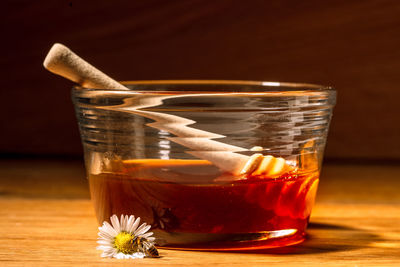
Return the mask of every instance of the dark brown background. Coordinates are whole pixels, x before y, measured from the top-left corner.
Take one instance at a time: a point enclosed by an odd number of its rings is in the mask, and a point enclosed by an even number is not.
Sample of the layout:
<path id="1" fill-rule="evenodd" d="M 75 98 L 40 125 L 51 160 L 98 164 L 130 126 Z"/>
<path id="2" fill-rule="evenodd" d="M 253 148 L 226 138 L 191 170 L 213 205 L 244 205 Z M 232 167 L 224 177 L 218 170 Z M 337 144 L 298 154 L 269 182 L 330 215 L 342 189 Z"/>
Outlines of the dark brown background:
<path id="1" fill-rule="evenodd" d="M 171 1 L 164 0 L 108 1 L 64 1 L 45 0 L 41 1 L 2 1 L 0 66 L 2 75 L 1 104 L 1 123 L 0 154 L 5 157 L 16 156 L 81 156 L 81 144 L 70 98 L 71 83 L 44 70 L 42 62 L 48 50 L 54 42 L 64 43 L 84 58 L 118 80 L 167 79 L 240 79 L 315 83 L 332 85 L 337 88 L 339 97 L 331 128 L 326 156 L 331 159 L 387 159 L 395 162 L 400 159 L 400 121 L 399 117 L 400 87 L 400 1 L 367 0 L 363 1 L 275 1 L 193 0 Z"/>

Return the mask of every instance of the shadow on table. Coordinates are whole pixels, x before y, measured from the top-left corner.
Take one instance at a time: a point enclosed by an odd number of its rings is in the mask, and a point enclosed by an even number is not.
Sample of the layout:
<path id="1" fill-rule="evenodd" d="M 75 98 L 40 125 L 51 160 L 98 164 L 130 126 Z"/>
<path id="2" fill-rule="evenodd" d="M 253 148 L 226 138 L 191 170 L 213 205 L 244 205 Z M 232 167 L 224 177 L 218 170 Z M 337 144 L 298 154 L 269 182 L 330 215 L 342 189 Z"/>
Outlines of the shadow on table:
<path id="1" fill-rule="evenodd" d="M 287 247 L 279 248 L 257 250 L 241 251 L 235 251 L 234 253 L 268 254 L 311 254 L 354 250 L 368 247 L 372 242 L 385 241 L 377 235 L 364 230 L 351 227 L 330 224 L 318 223 L 310 223 L 307 232 L 307 238 L 302 244 Z"/>

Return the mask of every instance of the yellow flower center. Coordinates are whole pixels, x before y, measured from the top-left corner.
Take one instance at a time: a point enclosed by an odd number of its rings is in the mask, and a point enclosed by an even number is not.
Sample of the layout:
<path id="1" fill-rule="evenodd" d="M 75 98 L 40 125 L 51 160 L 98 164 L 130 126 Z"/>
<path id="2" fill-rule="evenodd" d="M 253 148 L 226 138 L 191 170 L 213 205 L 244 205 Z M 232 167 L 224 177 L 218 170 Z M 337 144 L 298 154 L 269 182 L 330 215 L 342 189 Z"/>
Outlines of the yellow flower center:
<path id="1" fill-rule="evenodd" d="M 137 248 L 134 241 L 134 235 L 131 234 L 126 232 L 120 232 L 115 238 L 114 245 L 117 250 L 125 254 L 130 254 L 136 252 Z"/>

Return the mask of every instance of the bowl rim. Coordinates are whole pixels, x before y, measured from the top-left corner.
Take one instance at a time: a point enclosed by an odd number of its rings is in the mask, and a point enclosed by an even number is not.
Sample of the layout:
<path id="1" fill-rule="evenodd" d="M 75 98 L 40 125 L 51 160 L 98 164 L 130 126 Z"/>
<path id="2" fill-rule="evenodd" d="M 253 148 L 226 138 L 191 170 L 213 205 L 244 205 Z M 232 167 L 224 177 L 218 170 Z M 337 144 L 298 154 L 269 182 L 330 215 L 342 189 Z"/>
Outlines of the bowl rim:
<path id="1" fill-rule="evenodd" d="M 247 80 L 236 80 L 192 79 L 185 79 L 181 80 L 147 80 L 125 81 L 119 81 L 124 85 L 131 86 L 144 85 L 142 86 L 151 85 L 213 85 L 224 85 L 241 86 L 239 85 L 248 86 L 255 86 L 255 92 L 279 92 L 308 91 L 314 92 L 316 91 L 329 92 L 333 92 L 337 90 L 334 87 L 326 85 L 322 85 L 310 83 L 290 82 L 265 81 Z M 103 91 L 122 92 L 135 92 L 141 90 L 136 90 L 132 89 L 128 91 L 126 90 L 122 90 L 102 88 L 89 88 L 78 85 L 73 86 L 73 90 L 82 90 L 95 91 L 99 90 Z M 207 90 L 200 90 L 203 92 L 210 92 Z M 261 90 L 264 88 L 269 90 Z M 217 90 L 209 90 L 215 92 Z"/>

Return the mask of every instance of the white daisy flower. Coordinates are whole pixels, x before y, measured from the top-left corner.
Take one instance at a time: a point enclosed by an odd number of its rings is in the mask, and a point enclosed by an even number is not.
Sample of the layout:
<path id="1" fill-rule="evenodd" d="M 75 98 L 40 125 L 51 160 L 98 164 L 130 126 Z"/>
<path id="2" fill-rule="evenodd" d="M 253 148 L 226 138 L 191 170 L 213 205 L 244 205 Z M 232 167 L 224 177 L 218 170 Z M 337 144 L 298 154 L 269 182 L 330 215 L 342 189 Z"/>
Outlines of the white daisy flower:
<path id="1" fill-rule="evenodd" d="M 140 216 L 135 220 L 135 216 L 121 215 L 120 221 L 116 215 L 113 215 L 110 219 L 112 225 L 105 221 L 101 227 L 99 227 L 98 239 L 97 243 L 100 245 L 96 249 L 103 250 L 102 257 L 113 257 L 118 259 L 141 258 L 148 256 L 152 257 L 154 254 L 149 252 L 156 250 L 154 246 L 155 237 L 152 236 L 154 232 L 146 232 L 152 227 L 144 223 L 139 226 L 140 220 Z"/>

